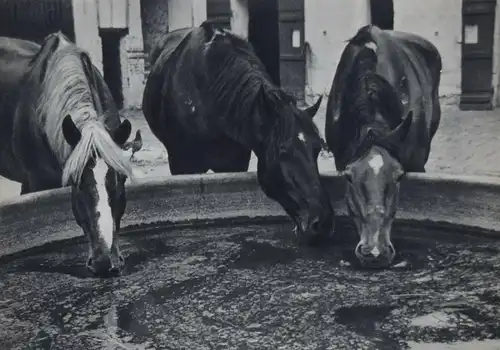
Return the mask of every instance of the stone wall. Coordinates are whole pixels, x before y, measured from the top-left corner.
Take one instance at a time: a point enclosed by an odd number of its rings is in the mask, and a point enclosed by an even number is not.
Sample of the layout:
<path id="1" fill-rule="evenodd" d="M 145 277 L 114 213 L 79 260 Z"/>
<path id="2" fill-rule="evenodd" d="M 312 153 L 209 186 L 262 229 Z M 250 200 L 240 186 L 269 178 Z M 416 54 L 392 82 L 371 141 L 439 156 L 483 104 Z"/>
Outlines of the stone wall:
<path id="1" fill-rule="evenodd" d="M 154 46 L 160 39 L 163 34 L 168 31 L 168 1 L 164 0 L 141 0 L 141 6 L 142 28 L 144 47 L 145 55 L 147 56 Z M 146 62 L 146 67 L 148 67 L 150 63 Z"/>

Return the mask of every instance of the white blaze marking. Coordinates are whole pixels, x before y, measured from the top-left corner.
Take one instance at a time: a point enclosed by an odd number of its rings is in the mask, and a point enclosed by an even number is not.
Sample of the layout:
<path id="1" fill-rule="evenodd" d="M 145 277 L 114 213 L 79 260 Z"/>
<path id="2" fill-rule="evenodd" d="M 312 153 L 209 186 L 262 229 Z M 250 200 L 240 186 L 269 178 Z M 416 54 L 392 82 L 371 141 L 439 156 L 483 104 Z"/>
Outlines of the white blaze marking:
<path id="1" fill-rule="evenodd" d="M 307 141 L 306 140 L 304 133 L 300 132 L 297 137 L 298 137 L 299 140 L 303 142 Z"/>
<path id="2" fill-rule="evenodd" d="M 376 52 L 377 48 L 377 47 L 376 43 L 373 42 L 369 42 L 365 44 L 365 47 L 372 50 L 372 51 Z"/>
<path id="3" fill-rule="evenodd" d="M 381 231 L 377 230 L 374 235 L 373 240 L 374 238 L 375 245 L 373 249 L 372 249 L 370 253 L 376 258 L 377 257 L 380 255 L 380 251 L 378 248 L 378 244 L 380 232 Z"/>
<path id="4" fill-rule="evenodd" d="M 378 248 L 377 247 L 376 245 L 372 250 L 371 253 L 375 258 L 379 256 L 380 254 L 380 252 Z"/>
<path id="5" fill-rule="evenodd" d="M 97 200 L 96 210 L 99 216 L 97 220 L 97 228 L 100 236 L 108 248 L 111 248 L 113 241 L 113 231 L 114 227 L 112 213 L 109 201 L 109 196 L 107 191 L 105 182 L 108 169 L 108 167 L 104 160 L 99 159 L 93 169 L 94 178 L 96 182 Z"/>
<path id="6" fill-rule="evenodd" d="M 375 175 L 379 175 L 377 174 L 379 173 L 381 168 L 383 167 L 384 163 L 382 156 L 378 154 L 376 154 L 370 159 L 368 163 L 369 165 L 372 169 Z"/>

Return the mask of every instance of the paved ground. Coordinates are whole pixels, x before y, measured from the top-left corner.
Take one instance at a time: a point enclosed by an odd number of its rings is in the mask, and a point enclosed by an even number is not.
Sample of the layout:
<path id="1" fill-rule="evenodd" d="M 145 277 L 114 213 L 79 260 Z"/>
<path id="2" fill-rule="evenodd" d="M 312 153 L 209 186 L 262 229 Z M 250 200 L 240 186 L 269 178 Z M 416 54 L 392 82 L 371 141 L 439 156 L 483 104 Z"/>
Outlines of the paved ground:
<path id="1" fill-rule="evenodd" d="M 426 167 L 428 172 L 438 172 L 462 174 L 500 175 L 500 156 L 497 155 L 497 151 L 500 147 L 500 110 L 480 112 L 466 112 L 458 110 L 455 100 L 442 100 L 442 121 L 432 145 L 432 149 L 429 161 Z M 152 134 L 141 112 L 137 110 L 128 110 L 121 113 L 132 122 L 134 135 L 136 129 L 140 128 L 143 135 L 143 149 L 134 156 L 133 163 L 140 177 L 152 177 L 170 174 L 168 167 L 166 151 L 163 146 Z M 0 177 L 0 200 L 6 198 L 18 195 L 20 190 L 19 184 L 11 182 Z M 335 169 L 331 155 L 324 154 L 319 157 L 319 167 L 322 171 Z M 316 119 L 319 128 L 323 133 L 324 125 L 325 105 L 318 112 Z M 253 156 L 250 167 L 250 171 L 256 171 L 256 160 Z"/>

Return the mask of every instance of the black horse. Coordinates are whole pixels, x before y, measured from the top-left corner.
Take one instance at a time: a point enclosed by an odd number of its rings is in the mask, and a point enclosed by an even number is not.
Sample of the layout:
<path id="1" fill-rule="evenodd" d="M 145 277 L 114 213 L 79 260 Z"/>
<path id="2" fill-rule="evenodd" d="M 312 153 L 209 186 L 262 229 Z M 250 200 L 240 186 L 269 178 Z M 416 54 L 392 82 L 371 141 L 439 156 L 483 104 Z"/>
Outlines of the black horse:
<path id="1" fill-rule="evenodd" d="M 38 191 L 59 188 L 67 184 L 72 184 L 72 206 L 75 219 L 89 240 L 90 254 L 87 267 L 100 276 L 117 273 L 123 262 L 115 238 L 126 204 L 124 184 L 127 177 L 132 176 L 131 164 L 123 157 L 121 147 L 131 134 L 131 123 L 127 120 L 121 122 L 110 92 L 98 70 L 93 66 L 88 55 L 78 48 L 59 32 L 47 36 L 41 46 L 32 42 L 4 37 L 0 37 L 0 174 L 22 184 L 22 194 Z"/>
<path id="2" fill-rule="evenodd" d="M 350 40 L 343 52 L 334 78 L 328 103 L 325 134 L 328 145 L 334 154 L 337 170 L 342 171 L 347 179 L 347 201 L 349 213 L 354 219 L 360 239 L 355 251 L 359 261 L 368 266 L 388 266 L 396 254 L 390 238 L 392 223 L 396 213 L 399 195 L 399 183 L 405 172 L 424 172 L 431 146 L 431 141 L 437 130 L 440 120 L 439 88 L 441 67 L 441 56 L 433 44 L 418 36 L 406 33 L 382 30 L 374 26 L 365 26 Z"/>
<path id="3" fill-rule="evenodd" d="M 301 111 L 296 104 L 296 100 L 274 85 L 248 42 L 228 31 L 215 29 L 209 22 L 204 22 L 200 27 L 181 29 L 166 34 L 162 43 L 152 54 L 153 65 L 146 84 L 143 101 L 143 110 L 152 132 L 167 147 L 170 170 L 173 175 L 203 173 L 211 169 L 215 172 L 243 172 L 248 170 L 251 151 L 258 157 L 258 180 L 265 194 L 280 203 L 296 224 L 298 237 L 309 241 L 327 237 L 333 230 L 334 213 L 330 201 L 321 184 L 317 163 L 317 158 L 323 143 L 313 120 L 321 102 L 321 98 L 310 108 Z"/>

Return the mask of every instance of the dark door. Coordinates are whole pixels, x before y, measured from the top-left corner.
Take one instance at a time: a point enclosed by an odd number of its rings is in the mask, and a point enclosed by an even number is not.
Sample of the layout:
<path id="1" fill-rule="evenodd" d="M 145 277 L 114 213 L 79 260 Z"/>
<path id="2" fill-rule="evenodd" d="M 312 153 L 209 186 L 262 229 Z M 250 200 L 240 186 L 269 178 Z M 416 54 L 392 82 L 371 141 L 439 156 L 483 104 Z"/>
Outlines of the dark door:
<path id="1" fill-rule="evenodd" d="M 376 26 L 382 29 L 389 30 L 393 30 L 394 22 L 394 9 L 393 0 L 370 0 L 370 4 L 371 24 Z"/>
<path id="2" fill-rule="evenodd" d="M 122 80 L 120 56 L 120 41 L 126 34 L 126 30 L 116 29 L 100 29 L 99 33 L 102 41 L 103 61 L 103 76 L 105 81 L 108 86 L 119 109 L 123 108 L 124 99 L 122 89 Z"/>
<path id="3" fill-rule="evenodd" d="M 62 31 L 70 40 L 74 40 L 74 32 L 71 0 L 46 0 L 42 1 L 26 0 L 0 0 L 0 36 L 14 37 L 37 42 L 42 43 L 44 38 L 53 32 Z"/>
<path id="4" fill-rule="evenodd" d="M 232 14 L 231 9 L 230 0 L 207 0 L 207 20 L 211 21 L 217 28 L 222 28 L 230 30 L 231 26 L 231 18 Z"/>
<path id="5" fill-rule="evenodd" d="M 279 0 L 279 22 L 280 44 L 280 72 L 281 88 L 295 96 L 300 102 L 304 102 L 305 98 L 305 77 L 306 75 L 304 41 L 304 0 Z"/>
<path id="6" fill-rule="evenodd" d="M 249 8 L 249 18 L 248 39 L 252 45 L 256 54 L 260 59 L 264 65 L 273 83 L 280 86 L 280 50 L 279 23 L 278 0 L 251 0 L 248 2 Z"/>
<path id="7" fill-rule="evenodd" d="M 481 110 L 492 109 L 493 89 L 492 83 L 493 61 L 493 50 L 496 0 L 463 0 L 462 7 L 462 17 L 463 21 L 462 30 L 462 75 L 461 88 L 460 109 L 465 110 Z"/>

